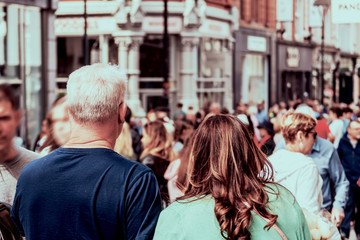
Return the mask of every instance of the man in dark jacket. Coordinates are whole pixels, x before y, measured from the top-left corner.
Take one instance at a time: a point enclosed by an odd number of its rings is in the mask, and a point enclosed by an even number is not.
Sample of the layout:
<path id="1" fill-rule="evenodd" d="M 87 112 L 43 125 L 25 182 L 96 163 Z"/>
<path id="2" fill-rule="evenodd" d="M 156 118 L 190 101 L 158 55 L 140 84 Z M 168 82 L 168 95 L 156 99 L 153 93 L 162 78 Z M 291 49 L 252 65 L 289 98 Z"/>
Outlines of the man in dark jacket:
<path id="1" fill-rule="evenodd" d="M 339 156 L 343 165 L 345 173 L 350 184 L 348 200 L 345 209 L 345 216 L 340 227 L 341 233 L 345 239 L 349 237 L 350 227 L 350 223 L 353 218 L 355 222 L 355 231 L 358 239 L 360 239 L 360 121 L 354 120 L 349 123 L 347 130 L 347 134 L 340 140 L 338 150 Z"/>

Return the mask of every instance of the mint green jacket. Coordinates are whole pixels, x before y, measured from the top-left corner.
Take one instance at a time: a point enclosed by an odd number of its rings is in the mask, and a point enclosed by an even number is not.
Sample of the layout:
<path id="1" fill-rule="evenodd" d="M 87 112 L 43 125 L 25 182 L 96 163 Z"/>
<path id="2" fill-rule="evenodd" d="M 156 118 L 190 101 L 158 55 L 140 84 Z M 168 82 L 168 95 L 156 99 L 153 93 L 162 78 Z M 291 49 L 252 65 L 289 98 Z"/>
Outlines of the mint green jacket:
<path id="1" fill-rule="evenodd" d="M 207 196 L 194 201 L 177 201 L 161 212 L 155 231 L 154 240 L 205 240 L 220 240 L 224 239 L 221 234 L 219 224 L 214 214 L 215 201 L 211 196 Z M 291 193 L 283 187 L 270 184 L 268 187 L 273 189 L 280 194 L 274 195 L 270 189 L 268 194 L 269 198 L 268 209 L 273 213 L 279 215 L 276 223 L 285 234 L 289 240 L 311 240 L 309 229 L 303 213 L 301 209 Z M 252 212 L 252 223 L 250 227 L 251 239 L 260 240 L 273 240 L 282 239 L 278 233 L 272 227 L 269 231 L 264 229 L 266 222 L 259 216 Z"/>

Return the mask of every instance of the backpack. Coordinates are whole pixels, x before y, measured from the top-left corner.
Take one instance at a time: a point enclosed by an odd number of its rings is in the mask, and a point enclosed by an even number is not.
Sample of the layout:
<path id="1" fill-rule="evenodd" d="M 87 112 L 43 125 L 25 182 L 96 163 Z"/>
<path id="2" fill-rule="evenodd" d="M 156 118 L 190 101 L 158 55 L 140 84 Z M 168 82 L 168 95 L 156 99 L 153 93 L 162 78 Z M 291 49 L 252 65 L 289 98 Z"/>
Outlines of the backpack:
<path id="1" fill-rule="evenodd" d="M 10 216 L 10 213 L 11 205 L 8 204 L 3 202 L 0 202 L 0 240 L 21 240 L 22 238 L 17 228 L 12 220 Z"/>

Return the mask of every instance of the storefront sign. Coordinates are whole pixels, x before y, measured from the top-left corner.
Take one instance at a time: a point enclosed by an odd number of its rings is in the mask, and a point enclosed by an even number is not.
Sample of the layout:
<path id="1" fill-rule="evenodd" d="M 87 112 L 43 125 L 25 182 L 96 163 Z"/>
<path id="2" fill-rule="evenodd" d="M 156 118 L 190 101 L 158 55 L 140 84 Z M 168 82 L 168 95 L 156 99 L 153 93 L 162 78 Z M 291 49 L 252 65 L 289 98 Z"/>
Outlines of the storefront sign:
<path id="1" fill-rule="evenodd" d="M 276 13 L 277 21 L 280 22 L 288 22 L 293 21 L 293 1 L 285 0 L 277 0 L 276 7 Z"/>
<path id="2" fill-rule="evenodd" d="M 267 43 L 266 38 L 262 37 L 254 36 L 248 36 L 247 39 L 247 50 L 252 51 L 262 52 L 266 52 L 267 48 Z"/>
<path id="3" fill-rule="evenodd" d="M 158 16 L 155 16 L 151 17 L 145 17 L 142 24 L 142 30 L 147 33 L 163 33 L 164 29 L 164 24 L 163 17 Z M 169 17 L 168 20 L 168 32 L 171 33 L 180 33 L 182 29 L 182 24 L 181 17 Z"/>
<path id="4" fill-rule="evenodd" d="M 69 18 L 59 18 L 55 19 L 55 32 L 56 36 L 82 36 L 84 33 L 84 18 L 76 17 L 71 17 Z M 92 35 L 108 34 L 112 34 L 117 29 L 116 27 L 115 18 L 111 17 L 88 17 L 87 20 L 87 34 Z"/>
<path id="5" fill-rule="evenodd" d="M 360 23 L 360 0 L 332 0 L 331 4 L 332 14 L 332 19 L 333 23 Z"/>
<path id="6" fill-rule="evenodd" d="M 231 34 L 230 27 L 229 23 L 225 22 L 218 21 L 214 20 L 206 19 L 199 29 L 199 32 L 204 36 L 214 38 L 227 38 L 231 37 Z"/>
<path id="7" fill-rule="evenodd" d="M 288 67 L 295 68 L 299 67 L 300 59 L 300 52 L 298 48 L 294 47 L 288 47 L 287 50 L 287 57 L 286 62 Z"/>

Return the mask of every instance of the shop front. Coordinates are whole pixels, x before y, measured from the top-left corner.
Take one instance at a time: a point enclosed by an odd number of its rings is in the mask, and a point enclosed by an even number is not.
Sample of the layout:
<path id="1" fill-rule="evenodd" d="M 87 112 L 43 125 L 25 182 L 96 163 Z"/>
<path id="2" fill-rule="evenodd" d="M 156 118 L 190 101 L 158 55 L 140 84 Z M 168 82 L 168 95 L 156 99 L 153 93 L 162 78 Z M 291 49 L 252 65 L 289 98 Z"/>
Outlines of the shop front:
<path id="1" fill-rule="evenodd" d="M 168 48 L 167 52 L 168 74 L 168 83 L 169 89 L 164 88 L 164 40 L 163 1 L 135 1 L 123 3 L 118 1 L 90 1 L 88 5 L 88 33 L 90 63 L 98 61 L 118 64 L 120 69 L 128 76 L 128 85 L 127 102 L 136 116 L 144 116 L 146 112 L 159 106 L 169 106 L 170 112 L 175 110 L 177 102 L 183 102 L 185 111 L 190 106 L 197 110 L 209 102 L 218 102 L 232 110 L 232 47 L 233 41 L 232 32 L 237 29 L 238 15 L 234 7 L 227 10 L 208 6 L 204 1 L 200 1 L 196 4 L 190 0 L 182 2 L 169 2 L 168 25 Z M 66 78 L 69 73 L 82 65 L 83 59 L 82 40 L 84 32 L 84 21 L 81 17 L 83 7 L 82 2 L 69 1 L 62 1 L 57 12 L 56 26 L 55 30 L 58 37 L 58 51 L 59 57 L 58 86 L 63 87 L 61 83 L 66 82 Z"/>
<path id="2" fill-rule="evenodd" d="M 338 79 L 339 75 L 339 50 L 335 48 L 327 47 L 324 51 L 324 59 L 322 60 L 321 48 L 319 46 L 313 49 L 313 61 L 312 66 L 313 64 L 312 77 L 312 86 L 314 90 L 313 98 L 321 101 L 322 95 L 324 98 L 323 100 L 325 104 L 328 104 L 332 101 L 338 101 L 339 95 L 339 84 Z M 321 73 L 322 63 L 323 65 L 323 77 L 324 81 L 322 83 Z M 323 96 L 322 93 L 322 89 L 323 91 Z"/>
<path id="3" fill-rule="evenodd" d="M 275 79 L 273 75 L 275 68 L 274 40 L 274 36 L 272 32 L 260 31 L 258 30 L 242 28 L 235 34 L 236 38 L 234 72 L 235 70 L 234 87 L 234 99 L 235 103 L 240 102 L 255 105 L 264 101 L 267 107 L 276 102 L 276 94 L 273 93 L 274 88 L 271 83 L 271 79 Z"/>
<path id="4" fill-rule="evenodd" d="M 358 56 L 352 54 L 340 53 L 340 59 L 339 68 L 338 79 L 339 83 L 338 102 L 343 103 L 350 104 L 358 97 L 354 96 L 355 87 L 357 84 L 355 81 L 357 80 L 357 76 L 358 72 L 356 70 L 356 63 Z"/>
<path id="5" fill-rule="evenodd" d="M 278 44 L 277 48 L 278 52 L 278 90 L 279 101 L 287 103 L 290 101 L 303 101 L 309 98 L 312 99 L 316 96 L 315 85 L 312 78 L 312 46 L 299 43 L 295 45 L 291 42 L 282 41 L 278 40 Z"/>

